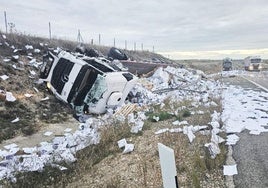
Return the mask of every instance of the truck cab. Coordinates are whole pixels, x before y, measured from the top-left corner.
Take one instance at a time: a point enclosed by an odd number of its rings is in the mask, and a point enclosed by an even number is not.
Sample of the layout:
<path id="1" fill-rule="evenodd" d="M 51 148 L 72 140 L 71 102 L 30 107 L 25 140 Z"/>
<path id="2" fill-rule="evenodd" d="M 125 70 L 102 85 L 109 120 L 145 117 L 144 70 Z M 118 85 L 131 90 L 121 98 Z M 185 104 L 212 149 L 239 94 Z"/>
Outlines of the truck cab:
<path id="1" fill-rule="evenodd" d="M 136 83 L 137 77 L 126 71 L 116 70 L 105 61 L 94 57 L 89 57 L 71 53 L 65 51 L 61 51 L 56 55 L 50 52 L 43 59 L 43 64 L 40 73 L 40 80 L 46 82 L 47 86 L 55 95 L 59 99 L 69 104 L 74 110 L 76 116 L 80 116 L 85 113 L 100 114 L 105 113 L 107 108 L 112 108 L 123 104 L 128 94 Z"/>
<path id="2" fill-rule="evenodd" d="M 232 64 L 233 64 L 231 59 L 227 57 L 228 58 L 224 58 L 222 63 L 222 67 L 223 71 L 228 71 L 232 70 Z"/>
<path id="3" fill-rule="evenodd" d="M 245 70 L 250 71 L 260 71 L 262 68 L 262 59 L 258 56 L 249 56 L 244 59 L 244 64 Z"/>

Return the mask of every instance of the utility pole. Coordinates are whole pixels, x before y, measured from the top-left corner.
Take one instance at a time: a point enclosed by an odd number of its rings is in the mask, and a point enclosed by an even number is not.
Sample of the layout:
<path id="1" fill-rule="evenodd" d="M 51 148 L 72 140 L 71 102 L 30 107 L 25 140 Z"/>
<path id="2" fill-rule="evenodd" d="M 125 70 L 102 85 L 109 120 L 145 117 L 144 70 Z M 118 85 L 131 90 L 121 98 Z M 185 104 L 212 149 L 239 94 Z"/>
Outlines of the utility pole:
<path id="1" fill-rule="evenodd" d="M 5 24 L 6 30 L 6 34 L 7 32 L 7 24 L 6 11 L 4 11 Z"/>
<path id="2" fill-rule="evenodd" d="M 51 25 L 49 21 L 49 38 L 51 41 Z"/>
<path id="3" fill-rule="evenodd" d="M 114 42 L 113 46 L 115 47 L 115 39 L 114 37 Z"/>
<path id="4" fill-rule="evenodd" d="M 79 43 L 83 43 L 83 39 L 81 35 L 80 30 L 78 28 L 78 33 L 77 40 Z"/>
<path id="5" fill-rule="evenodd" d="M 99 46 L 101 43 L 101 35 L 99 33 Z"/>
<path id="6" fill-rule="evenodd" d="M 134 42 L 134 51 L 136 51 L 136 42 Z"/>
<path id="7" fill-rule="evenodd" d="M 125 40 L 125 50 L 127 50 L 127 40 Z"/>
<path id="8" fill-rule="evenodd" d="M 153 54 L 154 52 L 154 45 L 153 47 Z"/>
<path id="9" fill-rule="evenodd" d="M 143 43 L 141 43 L 141 49 L 143 52 Z"/>

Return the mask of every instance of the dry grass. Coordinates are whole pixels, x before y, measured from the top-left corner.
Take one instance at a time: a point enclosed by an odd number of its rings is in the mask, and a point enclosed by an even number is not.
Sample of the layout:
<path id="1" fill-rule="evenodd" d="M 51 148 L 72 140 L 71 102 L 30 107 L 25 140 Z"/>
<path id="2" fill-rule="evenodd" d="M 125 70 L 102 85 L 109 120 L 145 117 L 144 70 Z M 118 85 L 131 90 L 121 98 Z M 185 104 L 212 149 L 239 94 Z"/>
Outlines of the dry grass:
<path id="1" fill-rule="evenodd" d="M 166 133 L 159 135 L 155 135 L 154 132 L 162 128 L 172 128 L 171 121 L 180 120 L 186 120 L 193 125 L 205 125 L 212 120 L 210 114 L 215 111 L 221 112 L 220 100 L 216 102 L 219 106 L 213 107 L 198 106 L 198 108 L 191 106 L 191 101 L 184 101 L 176 104 L 170 100 L 166 100 L 162 109 L 160 105 L 152 107 L 152 111 L 149 117 L 153 115 L 161 117 L 161 122 L 145 121 L 144 130 L 141 134 L 134 135 L 130 133 L 130 126 L 126 123 L 115 122 L 111 125 L 104 126 L 101 130 L 101 140 L 99 144 L 90 146 L 80 151 L 76 154 L 77 162 L 72 164 L 61 164 L 69 169 L 66 171 L 61 171 L 56 168 L 48 166 L 41 172 L 30 172 L 17 174 L 17 183 L 6 182 L 2 182 L 5 187 L 78 187 L 82 186 L 95 187 L 161 187 L 162 183 L 157 147 L 157 143 L 160 142 L 174 149 L 175 153 L 178 176 L 180 186 L 187 187 L 220 187 L 224 184 L 221 169 L 224 162 L 226 149 L 224 145 L 220 145 L 222 153 L 215 159 L 211 159 L 204 145 L 210 140 L 210 136 L 206 136 L 196 133 L 196 138 L 191 145 L 187 137 L 181 133 Z M 65 48 L 72 49 L 76 46 L 75 42 L 56 40 L 49 41 L 45 39 L 37 37 L 18 35 L 11 36 L 7 36 L 11 43 L 16 42 L 18 48 L 28 44 L 32 45 L 37 48 L 40 48 L 39 42 L 46 43 L 52 46 L 61 46 Z M 117 141 L 123 138 L 128 138 L 131 142 L 135 144 L 135 151 L 127 155 L 122 155 L 120 150 L 117 145 Z M 190 115 L 189 111 L 196 111 L 201 110 L 206 113 L 202 115 Z M 5 52 L 10 55 L 10 49 L 5 49 L 0 53 Z M 108 47 L 104 47 L 102 52 L 107 53 Z M 184 105 L 185 109 L 177 110 Z"/>
<path id="2" fill-rule="evenodd" d="M 210 142 L 210 136 L 206 136 L 196 133 L 196 139 L 190 144 L 186 135 L 179 133 L 171 133 L 167 132 L 156 136 L 154 132 L 162 128 L 172 127 L 171 122 L 177 119 L 174 116 L 169 119 L 157 122 L 146 121 L 146 130 L 141 134 L 134 135 L 130 133 L 130 126 L 126 123 L 120 123 L 115 121 L 113 125 L 104 126 L 101 131 L 101 142 L 97 145 L 93 145 L 77 153 L 78 162 L 71 164 L 63 164 L 63 166 L 67 166 L 68 170 L 63 172 L 51 167 L 46 167 L 44 171 L 39 173 L 35 172 L 19 174 L 17 184 L 6 184 L 7 186 L 22 187 L 34 186 L 35 187 L 78 187 L 82 186 L 99 187 L 161 187 L 162 183 L 160 166 L 157 147 L 157 143 L 161 142 L 165 145 L 174 149 L 179 183 L 180 187 L 220 187 L 224 186 L 224 182 L 222 174 L 222 165 L 225 163 L 226 149 L 225 145 L 220 145 L 221 150 L 221 154 L 216 157 L 216 159 L 211 159 L 209 154 L 204 144 Z M 123 138 L 126 138 L 135 144 L 135 150 L 132 154 L 123 155 L 117 145 L 117 141 Z M 202 121 L 203 123 L 211 121 L 209 114 L 203 115 L 185 117 L 181 116 L 181 120 L 185 120 L 195 122 Z M 173 111 L 168 104 L 161 111 Z M 177 107 L 184 106 L 191 103 L 186 101 L 176 106 Z M 220 106 L 215 107 L 210 107 L 209 111 L 219 110 Z M 154 106 L 153 108 L 160 110 L 159 106 Z M 194 110 L 193 107 L 189 106 L 189 111 Z M 203 108 L 202 105 L 195 110 Z"/>

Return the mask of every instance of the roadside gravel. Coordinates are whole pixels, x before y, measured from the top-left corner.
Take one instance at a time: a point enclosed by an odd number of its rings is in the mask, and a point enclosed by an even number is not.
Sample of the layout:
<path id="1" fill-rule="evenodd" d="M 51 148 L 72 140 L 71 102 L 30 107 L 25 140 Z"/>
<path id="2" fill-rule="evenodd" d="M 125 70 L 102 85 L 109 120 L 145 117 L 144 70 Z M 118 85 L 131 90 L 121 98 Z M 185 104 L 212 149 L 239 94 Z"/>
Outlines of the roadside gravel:
<path id="1" fill-rule="evenodd" d="M 261 135 L 251 135 L 245 131 L 237 135 L 240 137 L 240 141 L 233 147 L 233 155 L 235 160 L 237 164 L 238 171 L 238 175 L 234 175 L 234 182 L 237 188 L 267 188 L 268 186 L 268 149 L 267 145 L 268 141 L 268 133 L 261 133 Z"/>

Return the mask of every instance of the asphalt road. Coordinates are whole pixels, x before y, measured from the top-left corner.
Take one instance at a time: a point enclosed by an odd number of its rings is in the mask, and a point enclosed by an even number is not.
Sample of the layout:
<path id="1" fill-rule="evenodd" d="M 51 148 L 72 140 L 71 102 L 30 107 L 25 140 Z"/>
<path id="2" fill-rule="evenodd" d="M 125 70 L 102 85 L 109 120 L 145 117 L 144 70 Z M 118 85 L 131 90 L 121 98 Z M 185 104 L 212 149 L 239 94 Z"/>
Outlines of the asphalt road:
<path id="1" fill-rule="evenodd" d="M 268 188 L 268 133 L 262 133 L 259 135 L 251 135 L 246 131 L 244 131 L 238 134 L 240 138 L 239 142 L 233 147 L 233 156 L 237 164 L 238 171 L 238 175 L 234 175 L 234 181 L 235 187 L 240 188 Z M 268 89 L 268 73 L 264 72 L 248 72 L 244 77 L 249 80 L 239 77 L 229 78 L 223 78 L 223 82 L 235 85 L 239 85 L 245 88 L 249 89 L 258 90 L 262 90 L 252 83 L 247 80 L 253 81 L 259 84 Z"/>
<path id="2" fill-rule="evenodd" d="M 247 76 L 246 74 L 245 78 L 258 84 L 263 87 L 267 90 L 268 90 L 268 71 L 263 71 L 259 72 L 247 72 Z"/>

